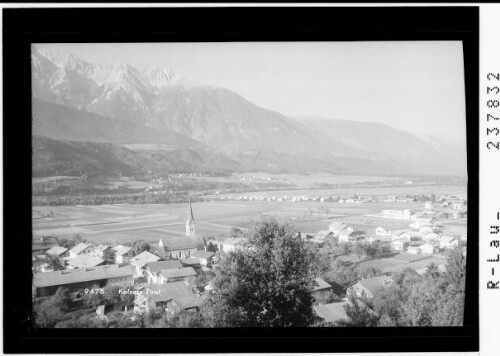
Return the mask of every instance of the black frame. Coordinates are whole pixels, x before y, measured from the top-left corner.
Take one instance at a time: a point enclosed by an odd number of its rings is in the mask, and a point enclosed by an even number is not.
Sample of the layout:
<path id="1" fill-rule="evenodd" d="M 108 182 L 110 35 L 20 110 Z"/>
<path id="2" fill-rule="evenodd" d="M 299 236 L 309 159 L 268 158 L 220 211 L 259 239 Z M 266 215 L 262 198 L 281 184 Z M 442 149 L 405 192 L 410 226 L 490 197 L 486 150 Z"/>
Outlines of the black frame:
<path id="1" fill-rule="evenodd" d="M 77 353 L 202 352 L 326 352 L 477 351 L 479 347 L 478 283 L 479 157 L 479 7 L 364 7 L 228 8 L 157 8 L 3 9 L 4 127 L 4 237 L 4 353 Z M 391 40 L 463 40 L 466 94 L 468 186 L 468 236 L 465 326 L 436 328 L 358 328 L 236 329 L 122 329 L 34 329 L 31 324 L 31 216 L 31 43 L 56 42 L 192 42 L 261 41 L 385 41 Z"/>

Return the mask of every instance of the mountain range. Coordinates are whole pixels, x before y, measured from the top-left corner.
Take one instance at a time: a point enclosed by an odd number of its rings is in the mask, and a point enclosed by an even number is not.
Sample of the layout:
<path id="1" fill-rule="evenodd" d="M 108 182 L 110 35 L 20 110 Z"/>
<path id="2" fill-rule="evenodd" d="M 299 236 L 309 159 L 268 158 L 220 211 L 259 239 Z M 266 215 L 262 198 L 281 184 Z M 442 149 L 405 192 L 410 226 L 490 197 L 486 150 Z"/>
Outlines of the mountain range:
<path id="1" fill-rule="evenodd" d="M 167 67 L 152 67 L 136 68 L 127 64 L 92 64 L 72 55 L 66 55 L 34 46 L 32 52 L 33 135 L 66 142 L 81 141 L 116 145 L 143 144 L 161 144 L 160 156 L 179 157 L 161 166 L 168 171 L 191 170 L 220 167 L 224 171 L 325 172 L 343 174 L 440 175 L 466 175 L 464 148 L 450 145 L 436 138 L 422 139 L 410 133 L 381 124 L 313 118 L 288 117 L 280 113 L 260 107 L 228 89 L 196 83 L 177 74 Z M 144 152 L 134 152 L 147 160 L 151 158 L 151 154 L 144 156 Z"/>

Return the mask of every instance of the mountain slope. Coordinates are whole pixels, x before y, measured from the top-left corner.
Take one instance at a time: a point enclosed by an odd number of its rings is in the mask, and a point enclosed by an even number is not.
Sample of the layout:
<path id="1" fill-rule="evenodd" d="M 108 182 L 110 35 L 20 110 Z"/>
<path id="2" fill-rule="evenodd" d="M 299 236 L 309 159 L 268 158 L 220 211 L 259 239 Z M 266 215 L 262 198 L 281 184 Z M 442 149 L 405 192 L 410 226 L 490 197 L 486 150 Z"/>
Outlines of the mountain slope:
<path id="1" fill-rule="evenodd" d="M 202 144 L 187 137 L 168 130 L 159 130 L 133 123 L 127 122 L 73 109 L 59 104 L 55 104 L 33 99 L 32 115 L 33 135 L 43 136 L 59 140 L 100 142 L 106 142 L 127 144 L 134 143 L 148 143 L 167 144 L 177 148 L 202 147 Z"/>
<path id="2" fill-rule="evenodd" d="M 466 175 L 466 154 L 464 149 L 447 145 L 435 137 L 428 142 L 408 132 L 396 129 L 383 124 L 340 120 L 314 118 L 302 119 L 298 121 L 307 126 L 310 130 L 327 135 L 331 139 L 363 152 L 363 156 L 368 158 L 389 161 L 404 168 L 409 172 L 433 174 Z"/>
<path id="3" fill-rule="evenodd" d="M 174 73 L 167 67 L 147 67 L 138 69 L 126 64 L 92 64 L 71 55 L 64 55 L 35 47 L 32 54 L 33 114 L 33 134 L 59 139 L 83 141 L 123 143 L 167 144 L 173 148 L 180 148 L 178 163 L 195 162 L 201 157 L 200 163 L 209 161 L 226 169 L 244 170 L 293 171 L 320 171 L 347 174 L 445 174 L 465 174 L 465 158 L 452 146 L 441 144 L 439 140 L 425 141 L 407 132 L 394 129 L 384 125 L 336 120 L 293 120 L 277 112 L 259 107 L 231 91 L 223 88 L 194 84 Z M 185 169 L 196 169 L 188 164 Z"/>

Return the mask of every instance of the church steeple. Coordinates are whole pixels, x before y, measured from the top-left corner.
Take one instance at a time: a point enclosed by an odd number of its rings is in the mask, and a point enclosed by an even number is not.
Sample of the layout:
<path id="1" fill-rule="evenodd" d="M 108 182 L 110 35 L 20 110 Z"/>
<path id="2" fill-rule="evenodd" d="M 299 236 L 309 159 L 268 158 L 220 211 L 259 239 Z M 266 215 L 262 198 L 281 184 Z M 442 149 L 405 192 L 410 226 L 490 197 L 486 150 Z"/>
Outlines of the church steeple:
<path id="1" fill-rule="evenodd" d="M 186 236 L 194 236 L 195 234 L 195 223 L 193 215 L 192 206 L 190 201 L 189 199 L 188 214 L 186 224 Z"/>

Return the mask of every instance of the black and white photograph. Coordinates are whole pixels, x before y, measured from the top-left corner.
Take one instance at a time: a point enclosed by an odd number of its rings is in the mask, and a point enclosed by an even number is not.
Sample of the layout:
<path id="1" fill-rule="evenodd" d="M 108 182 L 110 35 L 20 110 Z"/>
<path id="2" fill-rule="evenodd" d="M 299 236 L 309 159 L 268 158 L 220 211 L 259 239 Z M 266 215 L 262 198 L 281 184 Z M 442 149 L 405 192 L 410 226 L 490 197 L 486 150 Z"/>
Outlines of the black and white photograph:
<path id="1" fill-rule="evenodd" d="M 269 327 L 415 327 L 463 326 L 467 244 L 467 170 L 464 68 L 463 50 L 461 41 L 352 42 L 119 43 L 36 43 L 31 46 L 32 74 L 32 253 L 34 322 L 37 328 L 212 328 Z"/>

